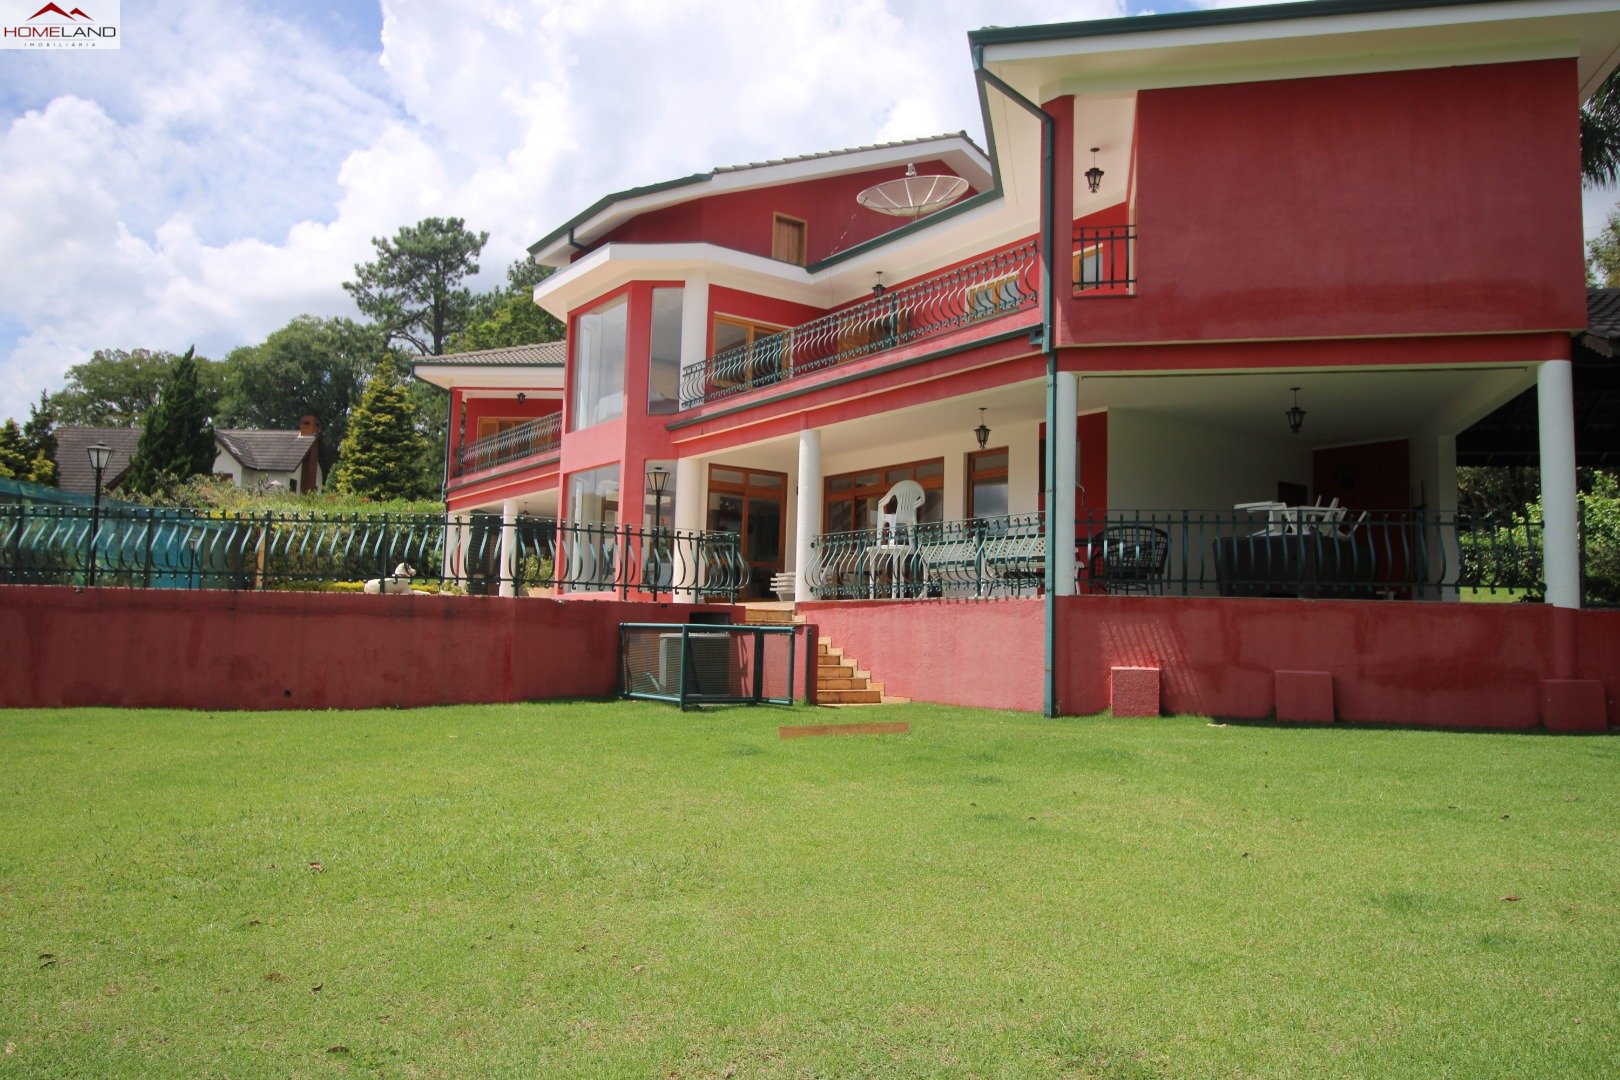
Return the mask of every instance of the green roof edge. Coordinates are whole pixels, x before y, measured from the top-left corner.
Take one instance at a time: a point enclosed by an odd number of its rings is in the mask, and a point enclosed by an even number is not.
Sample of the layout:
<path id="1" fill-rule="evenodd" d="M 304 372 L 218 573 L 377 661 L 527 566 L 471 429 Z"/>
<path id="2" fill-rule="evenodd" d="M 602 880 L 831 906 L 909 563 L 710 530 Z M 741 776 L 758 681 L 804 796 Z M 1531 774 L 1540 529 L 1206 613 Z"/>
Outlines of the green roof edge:
<path id="1" fill-rule="evenodd" d="M 1334 0 L 1312 0 L 1308 2 L 1277 3 L 1237 8 L 1217 8 L 1093 20 L 1011 27 L 988 27 L 968 32 L 969 42 L 976 46 L 988 46 L 1171 30 L 1406 10 L 1523 2 L 1518 0 Z"/>
<path id="2" fill-rule="evenodd" d="M 528 253 L 532 255 L 536 252 L 568 234 L 574 229 L 613 204 L 626 199 L 657 193 L 710 180 L 716 175 L 712 171 L 627 189 L 606 195 L 527 248 Z"/>

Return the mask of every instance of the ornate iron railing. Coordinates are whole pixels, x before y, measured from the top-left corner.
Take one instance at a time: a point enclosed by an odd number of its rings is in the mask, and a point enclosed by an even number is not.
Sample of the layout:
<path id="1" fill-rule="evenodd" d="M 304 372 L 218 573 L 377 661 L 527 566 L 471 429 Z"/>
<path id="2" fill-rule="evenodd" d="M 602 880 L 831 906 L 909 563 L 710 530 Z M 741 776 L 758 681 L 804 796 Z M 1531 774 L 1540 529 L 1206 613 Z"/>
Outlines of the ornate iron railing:
<path id="1" fill-rule="evenodd" d="M 1453 513 L 1402 511 L 1339 513 L 1320 507 L 1258 515 L 1231 511 L 1113 511 L 1081 514 L 1076 523 L 1076 591 L 1085 593 L 1352 598 L 1446 599 L 1465 591 L 1539 598 L 1544 593 L 1540 523 L 1512 514 L 1475 519 Z M 813 538 L 809 583 L 817 598 L 986 598 L 1032 594 L 1044 585 L 1046 544 L 1040 515 L 905 525 L 880 539 L 874 530 L 823 534 Z"/>
<path id="2" fill-rule="evenodd" d="M 750 578 L 735 534 L 655 530 L 640 527 L 571 523 L 519 515 L 509 526 L 493 515 L 474 515 L 465 522 L 430 514 L 243 513 L 126 506 L 103 507 L 0 505 L 0 583 L 86 585 L 93 565 L 98 586 L 354 591 L 375 580 L 384 591 L 462 591 L 481 593 L 528 590 L 611 591 L 623 597 L 674 599 L 736 598 Z"/>
<path id="3" fill-rule="evenodd" d="M 1044 535 L 1041 515 L 1020 515 L 901 526 L 881 537 L 872 529 L 818 535 L 811 541 L 814 561 L 808 576 L 809 585 L 818 599 L 849 598 L 986 597 L 1033 593 L 1041 584 L 1044 565 Z"/>
<path id="4" fill-rule="evenodd" d="M 522 423 L 495 434 L 456 447 L 451 467 L 451 478 L 483 470 L 534 455 L 555 452 L 560 448 L 561 414 L 557 413 Z"/>
<path id="5" fill-rule="evenodd" d="M 759 387 L 810 374 L 843 363 L 1010 313 L 1035 308 L 1038 292 L 1039 265 L 1037 244 L 1031 241 L 980 259 L 931 278 L 891 290 L 792 329 L 754 339 L 752 343 L 730 348 L 682 369 L 680 391 L 681 408 L 693 408 Z"/>
<path id="6" fill-rule="evenodd" d="M 1134 224 L 1096 227 L 1075 227 L 1074 232 L 1073 281 L 1075 293 L 1129 293 L 1136 284 L 1135 250 L 1136 228 Z"/>

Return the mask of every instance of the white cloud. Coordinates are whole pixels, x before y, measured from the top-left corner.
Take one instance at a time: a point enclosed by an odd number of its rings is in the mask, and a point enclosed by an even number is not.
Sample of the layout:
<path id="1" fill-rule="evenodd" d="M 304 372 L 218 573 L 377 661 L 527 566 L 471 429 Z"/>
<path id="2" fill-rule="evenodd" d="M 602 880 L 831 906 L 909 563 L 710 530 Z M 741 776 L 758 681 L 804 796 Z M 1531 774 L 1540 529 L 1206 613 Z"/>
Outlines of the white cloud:
<path id="1" fill-rule="evenodd" d="M 1033 23 L 1119 14 L 1118 0 L 943 0 L 787 0 L 778 4 L 636 0 L 600 7 L 556 0 L 492 0 L 476 10 L 424 0 L 384 0 L 381 43 L 317 40 L 296 23 L 240 2 L 128 10 L 125 48 L 117 54 L 41 57 L 8 54 L 0 75 L 0 100 L 22 105 L 0 120 L 0 170 L 8 186 L 0 211 L 0 325 L 23 327 L 1 364 L 0 416 L 16 414 L 96 347 L 198 348 L 210 356 L 258 339 L 296 314 L 353 311 L 339 284 L 372 252 L 368 241 L 431 214 L 460 216 L 491 233 L 482 278 L 492 283 L 529 242 L 609 191 L 748 160 L 979 126 L 965 33 L 987 23 Z"/>

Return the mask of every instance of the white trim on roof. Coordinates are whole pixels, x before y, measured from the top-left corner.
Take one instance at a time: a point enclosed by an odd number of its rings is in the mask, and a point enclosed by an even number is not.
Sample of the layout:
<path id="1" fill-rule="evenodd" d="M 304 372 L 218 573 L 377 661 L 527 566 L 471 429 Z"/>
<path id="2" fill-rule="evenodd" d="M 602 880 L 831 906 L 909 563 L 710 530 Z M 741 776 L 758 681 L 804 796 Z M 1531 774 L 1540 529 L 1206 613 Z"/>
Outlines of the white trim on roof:
<path id="1" fill-rule="evenodd" d="M 1252 80 L 1570 56 L 1579 58 L 1582 99 L 1589 96 L 1615 66 L 1620 45 L 1620 9 L 1613 0 L 1523 0 L 1515 3 L 1493 3 L 1320 15 L 1303 10 L 1298 18 L 1119 33 L 989 45 L 984 48 L 984 63 L 1016 86 L 1014 73 L 1028 68 L 1030 81 L 1047 93 L 1124 86 L 1139 88 Z"/>

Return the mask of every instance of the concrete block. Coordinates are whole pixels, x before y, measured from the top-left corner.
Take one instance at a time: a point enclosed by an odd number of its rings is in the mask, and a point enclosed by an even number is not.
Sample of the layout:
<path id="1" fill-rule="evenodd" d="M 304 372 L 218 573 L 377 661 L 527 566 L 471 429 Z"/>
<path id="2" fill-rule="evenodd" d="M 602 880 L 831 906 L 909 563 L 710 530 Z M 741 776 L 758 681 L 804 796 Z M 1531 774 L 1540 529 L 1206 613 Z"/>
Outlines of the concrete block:
<path id="1" fill-rule="evenodd" d="M 1542 679 L 1541 684 L 1541 719 L 1548 731 L 1565 732 L 1604 732 L 1609 730 L 1606 687 L 1598 680 Z"/>
<path id="2" fill-rule="evenodd" d="M 1276 670 L 1274 674 L 1275 718 L 1282 722 L 1332 724 L 1335 720 L 1333 674 L 1322 671 L 1298 671 Z"/>
<path id="3" fill-rule="evenodd" d="M 1160 669 L 1156 667 L 1112 667 L 1111 672 L 1111 706 L 1113 715 L 1121 717 L 1156 716 L 1161 715 L 1160 694 Z"/>

